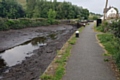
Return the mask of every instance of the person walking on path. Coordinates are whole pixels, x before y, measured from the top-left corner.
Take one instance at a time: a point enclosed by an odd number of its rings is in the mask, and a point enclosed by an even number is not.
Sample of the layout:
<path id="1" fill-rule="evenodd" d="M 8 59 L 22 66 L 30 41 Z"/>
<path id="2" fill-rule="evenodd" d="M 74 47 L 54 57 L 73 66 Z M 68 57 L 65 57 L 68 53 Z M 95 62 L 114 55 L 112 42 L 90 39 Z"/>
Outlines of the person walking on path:
<path id="1" fill-rule="evenodd" d="M 95 36 L 96 34 L 93 29 L 94 23 L 90 23 L 90 25 L 87 25 L 82 32 L 83 33 L 80 33 L 79 37 L 76 44 L 74 45 L 72 50 L 71 52 L 71 56 L 68 61 L 66 68 L 66 74 L 64 75 L 62 80 L 117 80 L 114 73 L 111 68 L 109 64 L 106 62 L 104 62 L 104 55 L 103 57 L 104 50 L 99 45 L 97 42 L 97 40 Z"/>

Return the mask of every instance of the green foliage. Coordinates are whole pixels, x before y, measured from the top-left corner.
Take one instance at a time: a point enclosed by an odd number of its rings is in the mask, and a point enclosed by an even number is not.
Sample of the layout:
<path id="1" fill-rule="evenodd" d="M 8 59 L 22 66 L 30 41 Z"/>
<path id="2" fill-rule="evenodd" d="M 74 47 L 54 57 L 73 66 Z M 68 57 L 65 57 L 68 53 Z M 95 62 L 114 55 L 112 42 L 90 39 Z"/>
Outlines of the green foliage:
<path id="1" fill-rule="evenodd" d="M 41 80 L 53 80 L 52 76 L 47 75 L 43 75 L 42 77 L 41 75 Z"/>
<path id="2" fill-rule="evenodd" d="M 120 38 L 120 19 L 117 23 L 117 20 L 116 22 L 112 22 L 112 25 L 111 23 L 109 28 L 112 29 L 109 31 L 115 35 L 115 36 Z"/>
<path id="3" fill-rule="evenodd" d="M 34 17 L 34 19 L 26 18 L 12 19 L 8 19 L 0 18 L 0 23 L 1 27 L 0 25 L 0 31 L 12 29 L 20 29 L 28 27 L 32 27 L 45 26 L 50 25 L 47 20 L 48 19 L 38 18 L 35 19 Z M 58 21 L 56 21 L 52 24 L 58 24 Z"/>
<path id="4" fill-rule="evenodd" d="M 39 19 L 39 17 L 44 18 L 48 18 L 48 14 L 47 14 L 50 9 L 52 9 L 52 11 L 55 11 L 57 13 L 56 18 L 57 19 L 70 19 L 77 18 L 77 15 L 80 15 L 80 17 L 85 17 L 83 18 L 87 19 L 89 15 L 89 11 L 86 9 L 81 8 L 83 7 L 79 7 L 75 5 L 73 5 L 69 2 L 64 2 L 66 1 L 62 2 L 57 2 L 59 1 L 55 0 L 52 2 L 53 1 L 39 0 L 27 0 L 27 5 L 26 16 L 29 18 L 36 17 L 36 15 Z"/>
<path id="5" fill-rule="evenodd" d="M 22 6 L 20 4 L 19 5 L 17 1 L 21 1 L 19 0 L 1 0 L 0 5 L 0 17 L 4 18 L 8 18 L 6 20 L 2 19 L 1 20 L 0 24 L 1 24 L 0 30 L 17 29 L 19 29 L 27 27 L 33 27 L 53 24 L 57 24 L 61 23 L 57 20 L 54 19 L 69 19 L 76 18 L 83 19 L 81 18 L 87 19 L 89 15 L 89 11 L 86 9 L 81 8 L 83 7 L 79 7 L 75 5 L 73 5 L 69 2 L 59 2 L 56 0 L 52 1 L 42 0 L 25 0 L 27 1 L 22 0 L 21 3 L 27 2 L 25 3 L 26 5 L 26 10 L 24 10 Z M 46 18 L 46 21 L 45 19 L 41 21 L 35 19 L 38 18 L 36 19 L 41 18 Z M 29 18 L 35 18 L 34 20 Z M 25 18 L 26 17 L 28 18 Z"/>
<path id="6" fill-rule="evenodd" d="M 98 35 L 98 37 L 101 42 L 105 47 L 105 48 L 108 52 L 109 53 L 112 55 L 116 62 L 120 70 L 120 43 L 119 45 L 120 41 L 120 20 L 117 21 L 114 21 L 110 23 L 106 22 L 104 22 L 101 26 L 97 27 L 97 30 L 104 32 L 106 32 L 106 34 L 102 34 Z"/>
<path id="7" fill-rule="evenodd" d="M 38 6 L 35 6 L 35 8 L 33 12 L 34 12 L 33 15 L 34 18 L 39 18 L 40 17 L 40 13 L 39 8 Z"/>
<path id="8" fill-rule="evenodd" d="M 54 10 L 50 9 L 49 8 L 48 15 L 48 23 L 53 24 L 55 21 L 56 16 L 56 12 Z"/>
<path id="9" fill-rule="evenodd" d="M 98 14 L 97 14 L 90 12 L 89 15 L 89 20 L 96 20 L 103 16 L 104 15 Z"/>
<path id="10" fill-rule="evenodd" d="M 42 0 L 2 0 L 0 3 L 0 17 L 5 18 L 12 18 L 10 19 L 23 18 L 25 17 L 30 18 L 48 18 L 48 14 L 47 14 L 50 9 L 52 9 L 52 11 L 55 11 L 57 13 L 56 18 L 57 19 L 71 19 L 78 18 L 78 14 L 80 19 L 81 18 L 88 19 L 89 14 L 89 10 L 88 9 L 84 9 L 81 7 L 75 6 L 77 5 L 72 5 L 72 3 L 64 1 L 65 2 L 59 2 L 56 0 L 52 1 Z M 22 5 L 22 6 L 20 5 L 21 3 Z"/>
<path id="11" fill-rule="evenodd" d="M 104 45 L 106 50 L 109 52 L 111 53 L 109 54 L 114 54 L 114 52 L 112 48 L 114 47 L 112 46 L 114 41 L 115 40 L 111 40 L 113 39 L 113 35 L 109 34 L 101 34 L 99 35 L 98 36 L 98 37 L 101 43 L 103 43 L 103 45 Z"/>
<path id="12" fill-rule="evenodd" d="M 113 34 L 117 37 L 120 38 L 120 20 L 116 21 L 111 22 L 113 23 L 104 22 L 101 24 L 102 25 L 96 28 L 98 31 L 105 32 L 109 32 Z"/>
<path id="13" fill-rule="evenodd" d="M 118 65 L 118 66 L 120 70 L 120 47 L 119 42 L 120 44 L 120 39 L 115 37 L 113 34 L 107 33 L 105 34 L 99 34 L 98 37 L 100 41 L 105 47 L 105 48 L 108 52 L 108 53 L 112 55 Z"/>
<path id="14" fill-rule="evenodd" d="M 66 49 L 66 50 L 63 54 L 61 58 L 61 59 L 55 61 L 57 64 L 58 62 L 58 67 L 57 68 L 54 76 L 44 75 L 43 74 L 40 78 L 42 79 L 40 80 L 61 80 L 61 79 L 63 76 L 65 72 L 65 64 L 69 55 L 70 55 L 71 49 L 72 47 L 69 43 L 69 45 Z"/>
<path id="15" fill-rule="evenodd" d="M 69 42 L 69 44 L 74 45 L 76 42 L 77 38 L 74 36 Z"/>
<path id="16" fill-rule="evenodd" d="M 98 18 L 98 16 L 94 15 L 95 16 L 91 16 L 90 15 L 89 20 L 97 20 Z"/>
<path id="17" fill-rule="evenodd" d="M 0 30 L 8 30 L 9 28 L 7 24 L 5 23 L 6 21 L 6 19 L 4 19 L 0 18 Z"/>
<path id="18" fill-rule="evenodd" d="M 84 17 L 84 19 L 88 19 L 89 15 L 89 10 L 87 9 L 83 9 L 82 11 L 82 15 L 81 13 L 82 17 Z"/>
<path id="19" fill-rule="evenodd" d="M 107 53 L 102 54 L 105 56 L 111 56 L 111 54 Z"/>
<path id="20" fill-rule="evenodd" d="M 109 62 L 109 59 L 104 59 L 104 62 Z"/>
<path id="21" fill-rule="evenodd" d="M 108 22 L 104 21 L 101 25 L 96 28 L 98 31 L 102 32 L 106 32 L 110 29 L 108 29 L 109 27 Z"/>
<path id="22" fill-rule="evenodd" d="M 72 46 L 70 45 L 69 45 L 66 50 L 63 54 L 61 58 L 62 59 L 60 59 L 56 61 L 58 64 L 58 66 L 56 70 L 55 75 L 53 78 L 53 79 L 50 80 L 61 80 L 61 79 L 65 72 L 65 64 L 69 55 L 70 55 L 71 50 Z"/>
<path id="23" fill-rule="evenodd" d="M 13 19 L 17 18 L 24 17 L 25 13 L 23 9 L 22 10 L 22 6 L 17 3 L 16 0 L 2 0 L 2 2 L 0 2 L 0 17 L 5 18 L 12 18 Z"/>
<path id="24" fill-rule="evenodd" d="M 65 70 L 64 66 L 59 66 L 56 71 L 56 76 L 54 80 L 60 80 L 65 72 L 63 71 Z"/>

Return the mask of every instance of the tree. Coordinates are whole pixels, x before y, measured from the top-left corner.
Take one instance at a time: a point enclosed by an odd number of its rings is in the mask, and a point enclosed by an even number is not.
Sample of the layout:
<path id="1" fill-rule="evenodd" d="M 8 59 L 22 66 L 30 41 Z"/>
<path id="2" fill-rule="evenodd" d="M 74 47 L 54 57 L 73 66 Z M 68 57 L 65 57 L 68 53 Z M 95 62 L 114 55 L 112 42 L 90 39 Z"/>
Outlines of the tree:
<path id="1" fill-rule="evenodd" d="M 48 14 L 48 22 L 51 24 L 53 24 L 55 20 L 56 16 L 56 11 L 55 11 L 51 9 L 49 9 Z"/>
<path id="2" fill-rule="evenodd" d="M 11 18 L 15 19 L 16 18 L 24 17 L 25 13 L 21 5 L 20 5 L 15 1 L 17 0 L 2 0 L 2 2 L 0 2 L 0 17 L 1 17 L 5 18 L 3 17 Z"/>
<path id="3" fill-rule="evenodd" d="M 40 17 L 40 13 L 38 5 L 36 5 L 34 11 L 33 10 L 34 14 L 33 12 L 33 17 L 36 18 Z"/>
<path id="4" fill-rule="evenodd" d="M 89 10 L 85 9 L 83 9 L 82 12 L 82 17 L 84 17 L 84 19 L 88 19 L 89 15 Z"/>
<path id="5" fill-rule="evenodd" d="M 27 1 L 27 5 L 26 16 L 30 18 L 33 17 L 33 12 L 35 8 L 36 2 L 36 0 L 27 0 L 26 3 Z"/>

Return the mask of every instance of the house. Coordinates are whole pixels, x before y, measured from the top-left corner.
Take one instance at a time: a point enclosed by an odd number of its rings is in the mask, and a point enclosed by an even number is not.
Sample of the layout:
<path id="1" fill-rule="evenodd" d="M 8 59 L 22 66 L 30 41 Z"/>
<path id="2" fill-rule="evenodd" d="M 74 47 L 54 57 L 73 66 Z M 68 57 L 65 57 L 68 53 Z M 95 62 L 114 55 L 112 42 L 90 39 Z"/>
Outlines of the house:
<path id="1" fill-rule="evenodd" d="M 104 9 L 104 13 L 105 19 L 116 19 L 118 16 L 118 12 L 117 8 L 113 7 L 109 7 L 109 8 Z"/>

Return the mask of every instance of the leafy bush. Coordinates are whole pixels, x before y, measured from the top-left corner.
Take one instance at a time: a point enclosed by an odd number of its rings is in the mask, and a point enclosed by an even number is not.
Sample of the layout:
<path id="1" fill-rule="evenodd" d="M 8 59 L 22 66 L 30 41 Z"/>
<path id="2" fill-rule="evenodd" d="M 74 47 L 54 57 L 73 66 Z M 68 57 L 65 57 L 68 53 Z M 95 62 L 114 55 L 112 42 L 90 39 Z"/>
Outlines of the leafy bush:
<path id="1" fill-rule="evenodd" d="M 98 31 L 105 32 L 109 32 L 115 35 L 115 36 L 120 38 L 120 20 L 116 21 L 114 21 L 110 23 L 106 22 L 103 22 L 100 26 L 96 28 Z"/>
<path id="2" fill-rule="evenodd" d="M 115 59 L 116 63 L 120 69 L 120 47 L 119 42 L 120 44 L 120 39 L 115 37 L 113 34 L 107 33 L 105 34 L 99 34 L 98 37 L 100 41 L 105 47 L 105 48 L 108 52 L 108 53 L 112 55 L 113 59 Z"/>
<path id="3" fill-rule="evenodd" d="M 7 24 L 4 23 L 8 20 L 6 19 L 4 19 L 0 18 L 0 30 L 8 30 L 9 28 Z"/>
<path id="4" fill-rule="evenodd" d="M 106 22 L 104 22 L 101 26 L 97 27 L 97 31 L 98 30 L 102 32 L 106 32 L 106 34 L 102 34 L 98 35 L 98 37 L 101 42 L 102 44 L 103 42 L 103 46 L 104 45 L 106 50 L 112 55 L 116 62 L 120 70 L 120 43 L 119 45 L 120 41 L 120 20 L 117 21 L 114 21 L 110 23 Z"/>
<path id="5" fill-rule="evenodd" d="M 6 19 L 0 18 L 0 31 L 4 30 L 15 29 L 20 29 L 28 27 L 35 27 L 42 26 L 46 26 L 50 25 L 50 24 L 47 19 L 41 18 L 33 19 L 27 18 L 13 19 Z M 59 24 L 59 21 L 55 20 L 52 24 Z"/>
<path id="6" fill-rule="evenodd" d="M 108 22 L 103 22 L 99 27 L 98 25 L 97 30 L 102 32 L 106 32 L 106 31 L 108 28 Z"/>

